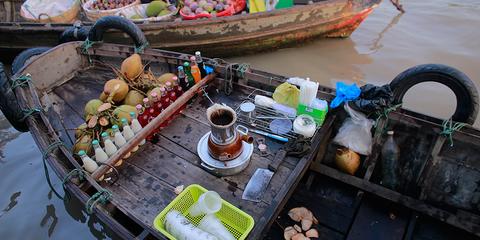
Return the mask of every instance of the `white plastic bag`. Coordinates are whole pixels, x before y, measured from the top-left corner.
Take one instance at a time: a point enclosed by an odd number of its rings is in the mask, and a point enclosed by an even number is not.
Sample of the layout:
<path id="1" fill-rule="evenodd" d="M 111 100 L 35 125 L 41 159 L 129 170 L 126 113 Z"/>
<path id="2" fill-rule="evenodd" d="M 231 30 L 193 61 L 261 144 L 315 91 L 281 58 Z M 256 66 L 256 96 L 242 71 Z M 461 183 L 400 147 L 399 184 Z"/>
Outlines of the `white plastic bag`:
<path id="1" fill-rule="evenodd" d="M 366 117 L 364 114 L 351 109 L 346 102 L 343 107 L 350 116 L 350 117 L 345 120 L 338 133 L 335 137 L 333 141 L 338 144 L 348 148 L 357 153 L 364 155 L 369 155 L 371 152 L 372 144 L 372 140 L 371 129 L 374 122 Z"/>

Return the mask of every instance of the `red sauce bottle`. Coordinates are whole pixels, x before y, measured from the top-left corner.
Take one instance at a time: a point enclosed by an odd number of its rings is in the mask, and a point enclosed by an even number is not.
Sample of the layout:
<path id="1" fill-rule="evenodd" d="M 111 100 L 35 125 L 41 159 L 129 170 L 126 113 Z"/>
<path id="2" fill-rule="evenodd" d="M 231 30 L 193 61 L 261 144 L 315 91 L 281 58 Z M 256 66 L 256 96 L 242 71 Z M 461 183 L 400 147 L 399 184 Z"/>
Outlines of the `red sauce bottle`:
<path id="1" fill-rule="evenodd" d="M 138 118 L 137 118 L 142 127 L 144 127 L 148 124 L 149 120 L 149 118 L 148 114 L 146 114 L 141 104 L 137 104 L 136 107 L 138 114 Z"/>

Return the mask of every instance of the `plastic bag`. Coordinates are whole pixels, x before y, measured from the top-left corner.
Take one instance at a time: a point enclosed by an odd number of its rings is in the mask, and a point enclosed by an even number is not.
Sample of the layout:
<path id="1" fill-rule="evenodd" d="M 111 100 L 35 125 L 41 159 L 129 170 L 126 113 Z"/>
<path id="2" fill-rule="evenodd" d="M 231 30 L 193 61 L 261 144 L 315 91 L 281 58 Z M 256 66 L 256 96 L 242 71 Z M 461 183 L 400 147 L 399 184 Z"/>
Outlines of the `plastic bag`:
<path id="1" fill-rule="evenodd" d="M 25 13 L 25 17 L 34 19 L 54 17 L 62 14 L 67 11 L 75 5 L 79 5 L 79 0 L 66 0 L 62 1 L 54 0 L 28 0 L 23 3 L 22 7 L 27 10 Z"/>
<path id="2" fill-rule="evenodd" d="M 300 90 L 295 86 L 287 82 L 280 84 L 275 90 L 273 94 L 273 99 L 278 103 L 286 105 L 292 107 L 296 109 L 298 105 L 299 100 Z"/>
<path id="3" fill-rule="evenodd" d="M 379 111 L 386 108 L 390 107 L 394 99 L 392 91 L 389 84 L 382 86 L 376 86 L 371 84 L 367 84 L 361 87 L 361 93 L 360 97 L 353 102 L 356 107 L 363 112 L 368 113 Z"/>
<path id="4" fill-rule="evenodd" d="M 338 133 L 333 140 L 336 143 L 352 150 L 353 151 L 363 155 L 369 155 L 371 152 L 372 144 L 372 140 L 371 129 L 374 122 L 366 117 L 363 113 L 353 110 L 348 104 L 344 104 L 344 108 L 350 117 L 345 120 Z"/>
<path id="5" fill-rule="evenodd" d="M 337 82 L 336 85 L 336 96 L 331 103 L 330 108 L 335 108 L 342 104 L 344 102 L 358 98 L 360 95 L 361 91 L 355 83 L 351 85 L 348 85 L 342 82 Z"/>

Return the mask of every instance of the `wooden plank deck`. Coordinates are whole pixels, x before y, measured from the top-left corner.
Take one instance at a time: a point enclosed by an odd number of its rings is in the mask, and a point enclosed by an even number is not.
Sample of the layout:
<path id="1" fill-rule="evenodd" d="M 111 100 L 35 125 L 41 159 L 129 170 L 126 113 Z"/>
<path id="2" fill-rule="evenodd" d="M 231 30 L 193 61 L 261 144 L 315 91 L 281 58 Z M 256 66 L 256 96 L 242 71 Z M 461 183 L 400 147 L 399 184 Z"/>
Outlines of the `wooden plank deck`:
<path id="1" fill-rule="evenodd" d="M 206 120 L 205 112 L 210 103 L 204 97 L 199 97 L 179 116 L 173 120 L 169 126 L 162 131 L 158 143 L 146 143 L 140 151 L 134 154 L 119 168 L 120 178 L 113 186 L 104 185 L 114 194 L 111 202 L 127 215 L 132 216 L 149 228 L 154 232 L 153 221 L 157 214 L 173 200 L 176 196 L 173 190 L 176 186 L 183 185 L 198 184 L 210 190 L 216 191 L 226 200 L 252 216 L 255 221 L 255 226 L 248 239 L 260 239 L 278 214 L 296 185 L 307 169 L 314 156 L 313 152 L 302 159 L 287 157 L 273 177 L 261 202 L 256 203 L 240 199 L 243 191 L 250 178 L 257 168 L 266 168 L 273 158 L 275 151 L 281 147 L 280 143 L 266 139 L 272 154 L 266 157 L 261 157 L 257 149 L 255 149 L 249 166 L 239 174 L 226 177 L 218 177 L 204 170 L 200 165 L 200 160 L 196 152 L 198 140 L 211 129 Z M 80 74 L 73 79 L 55 89 L 49 95 L 57 107 L 60 116 L 68 116 L 70 122 L 69 127 L 82 121 L 83 107 L 90 99 L 97 98 L 102 90 L 100 83 L 111 78 L 110 75 L 96 75 L 96 79 L 92 79 L 91 69 L 85 74 Z M 235 109 L 252 89 L 237 88 L 234 94 L 227 97 L 212 84 L 207 90 L 210 97 L 216 102 L 225 103 Z M 260 136 L 251 134 L 256 138 Z"/>

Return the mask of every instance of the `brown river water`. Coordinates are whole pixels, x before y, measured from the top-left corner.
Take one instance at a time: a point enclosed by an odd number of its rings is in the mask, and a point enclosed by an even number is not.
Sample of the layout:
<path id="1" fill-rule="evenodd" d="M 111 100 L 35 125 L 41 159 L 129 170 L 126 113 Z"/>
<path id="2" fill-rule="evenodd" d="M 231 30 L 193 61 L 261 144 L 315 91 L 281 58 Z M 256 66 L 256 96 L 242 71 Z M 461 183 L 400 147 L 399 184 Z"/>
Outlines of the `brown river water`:
<path id="1" fill-rule="evenodd" d="M 453 66 L 464 72 L 480 87 L 480 13 L 480 1 L 476 0 L 403 0 L 407 13 L 401 15 L 388 1 L 384 1 L 348 39 L 323 39 L 312 41 L 297 47 L 233 59 L 231 61 L 249 63 L 256 68 L 289 76 L 309 77 L 324 85 L 333 87 L 337 81 L 354 82 L 360 85 L 371 83 L 379 85 L 390 82 L 397 74 L 414 65 L 428 63 L 440 63 Z M 45 180 L 41 154 L 29 133 L 17 133 L 4 118 L 0 115 L 0 200 L 0 239 L 106 239 L 115 238 L 107 229 L 86 213 L 78 203 L 62 201 L 52 194 Z M 407 93 L 404 106 L 419 112 L 447 119 L 457 106 L 452 92 L 447 88 L 437 84 L 424 83 L 412 89 Z M 61 182 L 52 172 L 52 180 L 56 189 L 61 189 Z M 474 126 L 480 127 L 478 118 Z"/>

